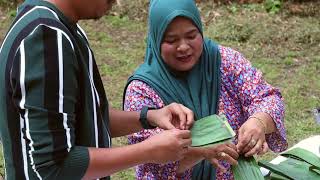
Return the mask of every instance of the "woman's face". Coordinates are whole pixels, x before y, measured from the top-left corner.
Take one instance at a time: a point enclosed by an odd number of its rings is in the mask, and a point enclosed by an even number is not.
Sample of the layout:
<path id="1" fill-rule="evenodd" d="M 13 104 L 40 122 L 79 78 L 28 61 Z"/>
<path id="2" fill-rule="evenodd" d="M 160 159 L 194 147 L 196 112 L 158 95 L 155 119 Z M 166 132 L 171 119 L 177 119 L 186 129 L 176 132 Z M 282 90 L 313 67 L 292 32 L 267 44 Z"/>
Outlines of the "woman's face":
<path id="1" fill-rule="evenodd" d="M 183 17 L 177 17 L 171 22 L 167 28 L 161 43 L 161 55 L 165 63 L 171 68 L 176 71 L 187 71 L 191 69 L 198 61 L 203 49 L 203 40 L 202 36 L 197 27 L 193 24 L 191 20 Z"/>

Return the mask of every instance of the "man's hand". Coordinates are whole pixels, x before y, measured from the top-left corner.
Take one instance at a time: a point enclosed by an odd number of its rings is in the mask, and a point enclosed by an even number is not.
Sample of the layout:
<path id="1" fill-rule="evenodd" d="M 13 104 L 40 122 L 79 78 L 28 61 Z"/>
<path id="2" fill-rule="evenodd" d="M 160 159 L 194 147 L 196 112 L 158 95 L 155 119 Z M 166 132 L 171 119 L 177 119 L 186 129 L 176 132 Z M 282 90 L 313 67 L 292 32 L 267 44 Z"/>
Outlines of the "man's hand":
<path id="1" fill-rule="evenodd" d="M 143 143 L 145 143 L 145 147 L 148 147 L 150 151 L 151 152 L 146 155 L 148 156 L 152 156 L 150 164 L 151 163 L 160 163 L 160 164 L 169 162 L 170 161 L 176 161 L 182 159 L 186 154 L 188 150 L 188 146 L 192 145 L 191 144 L 191 133 L 189 130 L 185 130 L 171 129 L 172 130 L 167 130 L 153 136 L 142 142 Z"/>
<path id="2" fill-rule="evenodd" d="M 186 130 L 191 128 L 194 122 L 194 115 L 192 111 L 186 107 L 181 104 L 173 103 L 171 104 L 166 106 L 160 109 L 154 110 L 149 110 L 147 114 L 147 119 L 151 125 L 156 126 L 163 129 L 171 129 L 178 128 L 176 129 Z"/>

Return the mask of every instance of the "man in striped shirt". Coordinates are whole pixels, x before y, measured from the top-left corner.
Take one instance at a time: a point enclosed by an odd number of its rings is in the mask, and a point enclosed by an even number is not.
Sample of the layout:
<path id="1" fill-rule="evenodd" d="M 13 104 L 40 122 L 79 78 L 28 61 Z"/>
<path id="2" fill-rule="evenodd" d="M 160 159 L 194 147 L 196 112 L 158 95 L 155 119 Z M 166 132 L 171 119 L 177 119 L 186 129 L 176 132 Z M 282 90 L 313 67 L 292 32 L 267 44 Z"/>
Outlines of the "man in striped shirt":
<path id="1" fill-rule="evenodd" d="M 6 179 L 90 179 L 107 177 L 112 173 L 143 163 L 161 163 L 181 159 L 187 151 L 187 146 L 191 144 L 190 133 L 189 128 L 193 122 L 193 113 L 185 107 L 179 104 L 172 104 L 161 109 L 140 112 L 126 112 L 109 109 L 103 86 L 94 57 L 85 34 L 77 24 L 77 20 L 98 18 L 111 8 L 113 1 L 103 0 L 50 0 L 46 1 L 36 0 L 28 0 L 18 8 L 17 16 L 5 37 L 0 50 L 0 80 L 2 87 L 0 91 L 0 128 L 4 151 L 6 174 Z M 136 132 L 142 129 L 141 123 L 144 127 L 155 125 L 165 129 L 171 129 L 139 144 L 115 148 L 111 148 L 111 138 Z"/>

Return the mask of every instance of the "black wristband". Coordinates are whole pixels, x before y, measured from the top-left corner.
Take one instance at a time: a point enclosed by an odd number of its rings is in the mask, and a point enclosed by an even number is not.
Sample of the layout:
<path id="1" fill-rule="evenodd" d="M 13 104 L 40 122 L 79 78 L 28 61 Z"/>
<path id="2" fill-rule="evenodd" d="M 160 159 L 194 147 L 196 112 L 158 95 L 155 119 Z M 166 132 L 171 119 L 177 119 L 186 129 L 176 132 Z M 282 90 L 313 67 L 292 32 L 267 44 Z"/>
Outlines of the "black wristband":
<path id="1" fill-rule="evenodd" d="M 156 108 L 147 107 L 149 106 L 144 106 L 141 111 L 140 113 L 140 117 L 139 120 L 141 124 L 144 129 L 153 129 L 157 127 L 151 125 L 148 121 L 147 118 L 147 114 L 148 110 L 154 109 Z"/>

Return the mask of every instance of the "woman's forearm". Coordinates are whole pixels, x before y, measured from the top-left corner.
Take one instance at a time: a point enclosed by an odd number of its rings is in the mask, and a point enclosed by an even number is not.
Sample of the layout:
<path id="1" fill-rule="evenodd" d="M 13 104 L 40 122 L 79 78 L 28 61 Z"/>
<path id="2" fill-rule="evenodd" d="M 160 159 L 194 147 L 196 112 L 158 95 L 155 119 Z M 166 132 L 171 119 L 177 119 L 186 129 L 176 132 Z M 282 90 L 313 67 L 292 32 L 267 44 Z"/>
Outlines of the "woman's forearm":
<path id="1" fill-rule="evenodd" d="M 269 134 L 275 132 L 277 130 L 276 127 L 275 123 L 270 115 L 266 113 L 262 112 L 258 112 L 249 117 L 250 118 L 255 118 L 258 124 L 259 123 L 265 130 L 265 134 Z"/>

